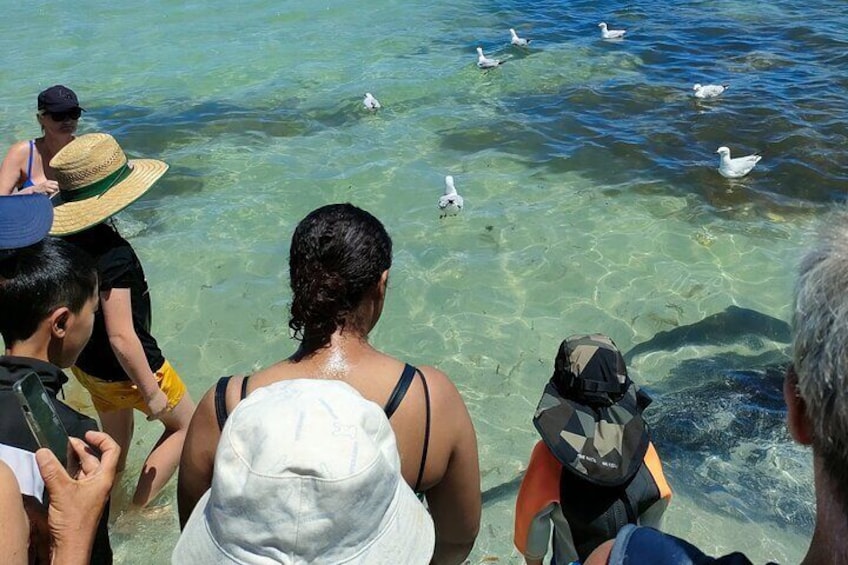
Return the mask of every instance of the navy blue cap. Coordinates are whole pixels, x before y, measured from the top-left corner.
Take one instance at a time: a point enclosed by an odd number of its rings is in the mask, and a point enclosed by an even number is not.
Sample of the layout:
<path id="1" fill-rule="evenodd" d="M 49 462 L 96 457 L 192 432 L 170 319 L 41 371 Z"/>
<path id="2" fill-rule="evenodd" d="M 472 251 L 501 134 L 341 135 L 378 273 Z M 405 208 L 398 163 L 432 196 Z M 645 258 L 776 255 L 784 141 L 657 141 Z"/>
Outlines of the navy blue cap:
<path id="1" fill-rule="evenodd" d="M 39 93 L 37 101 L 37 107 L 40 112 L 57 113 L 66 111 L 77 108 L 84 111 L 79 105 L 78 99 L 75 93 L 70 89 L 62 85 L 55 85 Z"/>
<path id="2" fill-rule="evenodd" d="M 53 224 L 53 206 L 51 200 L 46 195 L 40 194 L 0 196 L 0 250 L 6 250 L 22 248 L 37 243 L 46 237 Z"/>

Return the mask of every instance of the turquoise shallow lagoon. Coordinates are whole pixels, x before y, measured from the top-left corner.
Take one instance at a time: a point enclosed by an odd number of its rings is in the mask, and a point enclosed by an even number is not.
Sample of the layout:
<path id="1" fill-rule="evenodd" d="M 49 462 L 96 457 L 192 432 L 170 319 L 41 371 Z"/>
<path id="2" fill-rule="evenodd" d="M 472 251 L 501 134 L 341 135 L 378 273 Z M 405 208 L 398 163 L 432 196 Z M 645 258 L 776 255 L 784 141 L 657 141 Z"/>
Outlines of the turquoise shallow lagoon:
<path id="1" fill-rule="evenodd" d="M 624 351 L 662 331 L 690 324 L 735 305 L 787 320 L 794 267 L 817 218 L 845 197 L 846 17 L 839 4 L 744 1 L 594 2 L 436 0 L 429 2 L 274 1 L 109 3 L 84 0 L 76 2 L 29 2 L 6 5 L 0 34 L 2 145 L 38 135 L 34 114 L 37 91 L 58 82 L 74 88 L 87 110 L 79 131 L 110 131 L 132 157 L 162 158 L 172 167 L 156 188 L 117 218 L 145 264 L 154 299 L 154 333 L 197 399 L 221 375 L 251 371 L 293 351 L 287 328 L 287 250 L 292 229 L 307 212 L 325 203 L 350 200 L 384 220 L 396 246 L 386 313 L 373 335 L 374 345 L 412 363 L 437 365 L 455 380 L 477 426 L 486 502 L 481 532 L 470 562 L 521 563 L 512 545 L 512 513 L 516 484 L 536 437 L 531 418 L 561 338 L 579 331 L 607 332 Z M 792 445 L 783 428 L 778 379 L 764 368 L 784 359 L 785 344 L 745 335 L 728 343 L 702 343 L 639 355 L 631 362 L 632 375 L 656 397 L 648 416 L 675 495 L 664 526 L 716 553 L 743 548 L 754 561 L 797 562 L 812 531 L 813 504 L 810 454 Z M 162 507 L 145 515 L 119 513 L 112 527 L 116 555 L 120 563 L 165 563 L 177 537 L 174 482 L 160 499 Z M 765 159 L 747 179 L 729 183 L 715 172 L 719 144 L 740 154 L 762 149 Z M 160 428 L 139 420 L 124 489 L 128 491 Z M 467 206 L 460 216 L 440 220 L 435 206 L 446 174 L 452 174 Z M 718 103 L 696 103 L 690 96 L 693 82 L 720 82 L 732 87 Z M 602 20 L 631 31 L 624 42 L 600 42 L 596 25 Z M 474 66 L 476 45 L 509 63 L 484 73 Z M 527 52 L 507 46 L 509 26 L 535 41 Z M 359 106 L 366 90 L 378 96 L 385 109 L 372 115 Z"/>

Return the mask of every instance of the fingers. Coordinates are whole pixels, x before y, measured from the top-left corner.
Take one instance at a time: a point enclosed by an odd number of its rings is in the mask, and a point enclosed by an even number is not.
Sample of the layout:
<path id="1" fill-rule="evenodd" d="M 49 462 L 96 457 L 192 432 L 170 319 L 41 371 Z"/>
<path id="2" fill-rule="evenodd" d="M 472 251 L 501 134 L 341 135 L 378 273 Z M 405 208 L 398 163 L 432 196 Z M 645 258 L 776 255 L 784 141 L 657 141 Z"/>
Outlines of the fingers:
<path id="1" fill-rule="evenodd" d="M 147 417 L 147 421 L 154 421 L 160 419 L 167 414 L 172 411 L 173 407 L 169 406 L 167 396 L 163 393 L 161 393 L 161 398 L 158 398 L 152 402 L 148 402 L 148 408 L 151 412 Z M 159 405 L 161 408 L 156 409 Z M 161 399 L 161 404 L 159 402 Z"/>
<path id="2" fill-rule="evenodd" d="M 101 454 L 99 464 L 108 472 L 114 474 L 116 471 L 120 456 L 121 451 L 120 447 L 114 439 L 106 433 L 97 431 L 88 431 L 85 435 L 86 440 L 93 446 L 99 450 Z"/>
<path id="3" fill-rule="evenodd" d="M 84 442 L 78 438 L 70 437 L 69 442 L 79 464 L 79 468 L 82 472 L 84 476 L 89 476 L 96 472 L 100 465 L 100 461 L 89 446 Z"/>
<path id="4" fill-rule="evenodd" d="M 40 192 L 48 194 L 52 194 L 58 191 L 59 189 L 58 183 L 55 181 L 49 180 L 41 183 L 35 188 Z"/>
<path id="5" fill-rule="evenodd" d="M 155 413 L 148 416 L 146 417 L 147 421 L 155 421 L 160 419 L 171 410 L 167 408 L 164 409 L 159 411 Z"/>
<path id="6" fill-rule="evenodd" d="M 53 453 L 48 448 L 40 448 L 36 453 L 36 460 L 39 470 L 48 492 L 53 492 L 56 488 L 68 483 L 71 479 L 62 465 Z"/>

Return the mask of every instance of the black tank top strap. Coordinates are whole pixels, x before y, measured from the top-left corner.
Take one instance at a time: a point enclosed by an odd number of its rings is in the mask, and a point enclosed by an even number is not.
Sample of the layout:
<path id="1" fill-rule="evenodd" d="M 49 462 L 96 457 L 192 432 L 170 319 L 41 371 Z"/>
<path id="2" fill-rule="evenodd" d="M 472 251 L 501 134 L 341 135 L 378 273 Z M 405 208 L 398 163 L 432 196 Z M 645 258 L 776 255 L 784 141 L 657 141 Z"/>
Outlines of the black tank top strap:
<path id="1" fill-rule="evenodd" d="M 431 412 L 429 390 L 426 380 L 422 372 L 416 368 L 415 371 L 420 377 L 424 390 L 426 414 L 424 440 L 420 465 L 418 474 L 414 489 L 414 492 L 419 493 L 422 480 L 426 464 L 426 460 L 428 451 L 431 419 Z"/>
<path id="2" fill-rule="evenodd" d="M 416 368 L 408 364 L 405 364 L 403 371 L 392 392 L 384 408 L 385 415 L 390 419 L 399 406 L 405 396 L 417 370 Z"/>
<path id="3" fill-rule="evenodd" d="M 424 391 L 426 416 L 425 419 L 424 440 L 419 470 L 414 489 L 415 493 L 419 493 L 420 486 L 423 478 L 428 450 L 431 422 L 431 412 L 429 390 L 426 380 L 422 372 L 418 369 L 408 364 L 405 364 L 403 371 L 388 400 L 384 408 L 387 419 L 391 417 L 400 405 L 406 394 L 412 381 L 417 373 L 420 376 Z"/>
<path id="4" fill-rule="evenodd" d="M 227 387 L 232 375 L 220 378 L 217 382 L 214 394 L 214 402 L 216 418 L 219 427 L 219 431 L 222 431 L 228 416 L 226 405 L 226 395 Z"/>
<path id="5" fill-rule="evenodd" d="M 219 379 L 216 385 L 214 396 L 214 400 L 216 419 L 220 430 L 222 431 L 228 417 L 228 412 L 226 404 L 226 394 L 229 383 L 233 376 L 231 375 Z M 242 378 L 240 393 L 240 401 L 247 397 L 247 386 L 249 375 Z"/>

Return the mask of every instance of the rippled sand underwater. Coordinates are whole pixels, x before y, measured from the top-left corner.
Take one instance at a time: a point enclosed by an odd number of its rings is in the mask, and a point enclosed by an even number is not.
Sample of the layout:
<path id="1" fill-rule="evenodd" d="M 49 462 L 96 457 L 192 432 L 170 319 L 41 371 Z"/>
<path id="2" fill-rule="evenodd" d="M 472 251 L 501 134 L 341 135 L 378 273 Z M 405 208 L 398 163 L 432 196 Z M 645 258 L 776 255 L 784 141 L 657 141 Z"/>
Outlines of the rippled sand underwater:
<path id="1" fill-rule="evenodd" d="M 220 376 L 269 364 L 293 351 L 287 332 L 287 252 L 292 229 L 307 212 L 327 202 L 352 201 L 385 221 L 396 248 L 385 315 L 373 335 L 374 345 L 412 363 L 437 365 L 456 381 L 477 426 L 486 502 L 483 527 L 470 561 L 521 562 L 512 547 L 512 510 L 517 482 L 536 437 L 530 421 L 560 340 L 574 332 L 601 331 L 611 335 L 623 350 L 736 305 L 787 320 L 795 264 L 818 217 L 843 198 L 848 173 L 845 155 L 846 17 L 838 4 L 774 2 L 550 2 L 268 2 L 112 4 L 84 0 L 60 15 L 45 2 L 9 6 L 0 38 L 4 143 L 35 136 L 34 100 L 38 90 L 58 82 L 75 88 L 87 110 L 80 131 L 109 131 L 132 157 L 162 157 L 172 168 L 155 189 L 118 218 L 145 264 L 153 293 L 155 333 L 196 399 Z M 700 343 L 643 353 L 630 362 L 631 372 L 656 398 L 648 414 L 675 495 L 665 527 L 717 553 L 743 548 L 755 562 L 799 560 L 813 527 L 810 454 L 792 444 L 784 430 L 776 366 L 785 361 L 786 343 L 748 333 L 724 343 Z M 119 563 L 165 562 L 177 536 L 174 483 L 160 499 L 166 508 L 117 518 L 112 532 Z M 752 175 L 733 183 L 718 176 L 716 148 L 722 144 L 741 155 L 759 149 L 765 156 Z M 128 491 L 159 429 L 140 420 L 123 487 Z M 439 221 L 436 202 L 450 173 L 467 204 L 460 216 Z M 690 97 L 694 82 L 727 82 L 732 88 L 719 101 L 700 103 Z M 488 73 L 475 68 L 477 46 L 509 63 Z M 596 23 L 629 29 L 625 42 L 600 42 Z M 534 40 L 528 52 L 508 47 L 509 27 Z M 385 107 L 374 115 L 359 107 L 364 92 L 373 92 Z M 40 49 L 19 41 L 21 23 L 33 37 L 50 37 Z"/>

